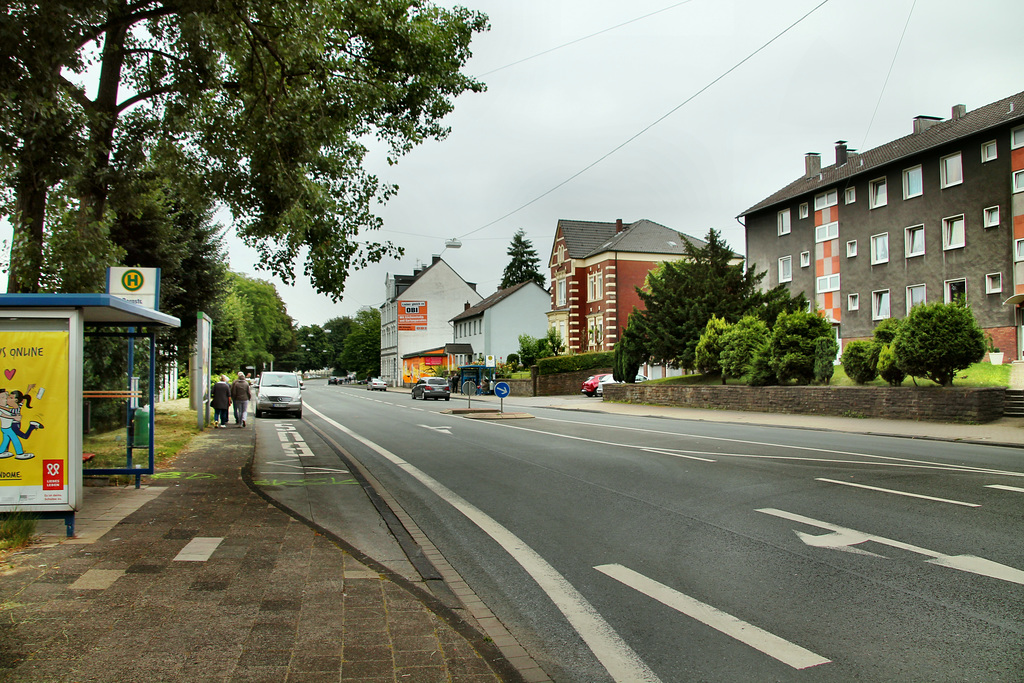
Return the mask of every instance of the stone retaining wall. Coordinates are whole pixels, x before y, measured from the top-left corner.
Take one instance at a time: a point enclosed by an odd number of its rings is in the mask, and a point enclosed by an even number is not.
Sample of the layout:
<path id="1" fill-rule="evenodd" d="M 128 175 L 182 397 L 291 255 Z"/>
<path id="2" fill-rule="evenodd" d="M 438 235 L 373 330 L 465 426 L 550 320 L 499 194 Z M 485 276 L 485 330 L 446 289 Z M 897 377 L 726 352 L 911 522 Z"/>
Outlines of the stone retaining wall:
<path id="1" fill-rule="evenodd" d="M 945 422 L 984 423 L 1003 417 L 1005 388 L 911 387 L 827 387 L 815 386 L 763 387 L 704 385 L 640 384 L 610 384 L 604 386 L 604 400 L 632 403 L 697 408 L 735 410 L 776 413 L 807 414 Z"/>

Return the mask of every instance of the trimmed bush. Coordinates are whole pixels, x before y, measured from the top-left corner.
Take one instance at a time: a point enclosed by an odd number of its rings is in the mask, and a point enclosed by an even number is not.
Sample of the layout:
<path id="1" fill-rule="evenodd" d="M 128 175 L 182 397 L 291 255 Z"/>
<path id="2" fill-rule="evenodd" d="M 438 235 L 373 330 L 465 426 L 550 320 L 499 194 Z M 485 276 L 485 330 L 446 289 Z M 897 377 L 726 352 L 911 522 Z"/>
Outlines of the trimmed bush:
<path id="1" fill-rule="evenodd" d="M 751 386 L 768 386 L 778 384 L 778 379 L 771 365 L 768 341 L 766 340 L 764 344 L 754 351 L 750 365 L 748 384 Z"/>
<path id="2" fill-rule="evenodd" d="M 864 384 L 873 380 L 877 377 L 877 347 L 875 343 L 857 339 L 846 344 L 841 360 L 844 370 L 849 378 L 858 384 Z"/>
<path id="3" fill-rule="evenodd" d="M 701 374 L 708 375 L 721 373 L 720 356 L 723 347 L 722 340 L 730 325 L 725 319 L 713 315 L 706 324 L 703 333 L 698 341 L 695 351 L 695 361 L 697 369 Z M 721 383 L 725 384 L 725 378 L 723 374 Z"/>
<path id="4" fill-rule="evenodd" d="M 766 345 L 770 335 L 769 328 L 763 320 L 753 315 L 747 315 L 729 327 L 722 337 L 721 342 L 722 349 L 719 360 L 724 377 L 739 378 L 748 374 L 751 370 L 756 352 Z"/>
<path id="5" fill-rule="evenodd" d="M 585 370 L 614 367 L 614 351 L 557 356 L 539 359 L 537 363 L 539 375 L 544 375 Z"/>
<path id="6" fill-rule="evenodd" d="M 814 377 L 817 382 L 828 385 L 834 373 L 835 360 L 839 350 L 838 345 L 834 337 L 821 337 L 816 340 L 815 345 Z"/>
<path id="7" fill-rule="evenodd" d="M 816 313 L 801 311 L 780 314 L 774 326 L 768 348 L 769 362 L 773 371 L 780 382 L 794 381 L 799 384 L 809 384 L 814 377 L 815 345 L 818 338 L 833 336 L 831 324 L 824 318 Z"/>
<path id="8" fill-rule="evenodd" d="M 957 371 L 967 368 L 973 363 L 981 361 L 986 351 L 984 333 L 978 325 L 969 307 L 959 303 L 934 303 L 915 306 L 904 320 L 895 336 L 892 346 L 896 362 L 907 374 L 927 378 L 942 386 L 951 386 Z"/>
<path id="9" fill-rule="evenodd" d="M 908 374 L 897 364 L 895 355 L 890 344 L 885 344 L 881 348 L 878 354 L 877 368 L 878 372 L 882 379 L 892 386 L 900 386 Z"/>

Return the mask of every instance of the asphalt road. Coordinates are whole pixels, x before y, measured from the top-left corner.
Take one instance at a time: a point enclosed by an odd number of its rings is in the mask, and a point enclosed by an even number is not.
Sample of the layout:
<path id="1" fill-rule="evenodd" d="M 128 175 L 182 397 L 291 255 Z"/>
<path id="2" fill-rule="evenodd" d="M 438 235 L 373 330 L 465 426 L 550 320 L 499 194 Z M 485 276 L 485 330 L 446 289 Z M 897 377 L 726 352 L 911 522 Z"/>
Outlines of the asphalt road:
<path id="1" fill-rule="evenodd" d="M 1015 449 L 812 431 L 536 409 L 532 420 L 481 421 L 440 414 L 466 401 L 414 402 L 407 393 L 312 385 L 305 391 L 306 419 L 320 426 L 374 474 L 475 591 L 556 681 L 1024 681 L 1024 547 L 1020 532 L 1024 508 L 1024 453 Z M 331 496 L 320 491 L 309 503 L 330 517 Z"/>

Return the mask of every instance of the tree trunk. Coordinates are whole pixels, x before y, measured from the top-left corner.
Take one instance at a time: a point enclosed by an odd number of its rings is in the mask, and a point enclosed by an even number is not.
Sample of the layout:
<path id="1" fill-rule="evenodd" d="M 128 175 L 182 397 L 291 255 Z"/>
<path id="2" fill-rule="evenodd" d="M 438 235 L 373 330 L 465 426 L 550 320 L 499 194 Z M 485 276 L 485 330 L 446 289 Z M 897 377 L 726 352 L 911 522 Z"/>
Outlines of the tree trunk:
<path id="1" fill-rule="evenodd" d="M 48 188 L 41 180 L 26 172 L 29 177 L 20 181 L 17 191 L 12 219 L 13 227 L 13 237 L 10 252 L 10 263 L 7 293 L 38 293 L 41 273 L 43 242 L 43 229 Z"/>

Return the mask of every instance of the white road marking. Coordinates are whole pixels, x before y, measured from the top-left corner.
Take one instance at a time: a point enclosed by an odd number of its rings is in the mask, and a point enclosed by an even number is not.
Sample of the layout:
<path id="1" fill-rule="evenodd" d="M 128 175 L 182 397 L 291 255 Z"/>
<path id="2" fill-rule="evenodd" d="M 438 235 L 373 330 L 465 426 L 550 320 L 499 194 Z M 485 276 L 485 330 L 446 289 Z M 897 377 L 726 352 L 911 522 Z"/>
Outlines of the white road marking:
<path id="1" fill-rule="evenodd" d="M 494 540 L 532 577 L 574 628 L 615 681 L 623 683 L 660 683 L 660 679 L 621 638 L 587 600 L 552 566 L 524 542 L 496 521 L 433 478 L 389 451 L 315 410 L 307 407 L 316 415 L 344 433 L 368 447 L 403 470 L 460 512 Z"/>
<path id="2" fill-rule="evenodd" d="M 1024 493 L 1024 488 L 1004 485 L 988 485 L 985 487 L 995 489 Z"/>
<path id="3" fill-rule="evenodd" d="M 816 481 L 820 481 L 840 485 L 858 488 L 880 492 L 938 502 L 948 503 L 956 505 L 971 507 L 980 507 L 979 504 L 970 503 L 918 494 L 877 487 L 825 478 L 816 478 Z"/>
<path id="4" fill-rule="evenodd" d="M 224 539 L 221 537 L 195 537 L 182 549 L 174 559 L 174 561 L 192 561 L 201 562 L 206 561 L 211 557 L 213 553 Z"/>
<path id="5" fill-rule="evenodd" d="M 687 451 L 677 451 L 668 449 L 654 448 L 647 447 L 649 448 L 640 448 L 645 452 L 653 453 L 681 458 L 713 463 L 718 461 L 711 459 L 692 455 Z"/>
<path id="6" fill-rule="evenodd" d="M 841 550 L 850 549 L 852 545 L 870 541 L 922 555 L 930 558 L 927 562 L 941 566 L 1024 585 L 1024 571 L 985 559 L 970 555 L 948 555 L 887 538 L 861 532 L 796 514 L 769 508 L 763 508 L 756 511 L 788 520 L 832 531 L 833 533 L 816 536 L 796 531 L 797 536 L 809 546 Z"/>
<path id="7" fill-rule="evenodd" d="M 432 426 L 420 424 L 418 426 L 445 434 L 451 436 L 451 426 Z"/>
<path id="8" fill-rule="evenodd" d="M 696 620 L 795 669 L 804 669 L 832 662 L 827 659 L 718 609 L 695 599 L 621 565 L 609 564 L 594 567 L 600 572 Z"/>

